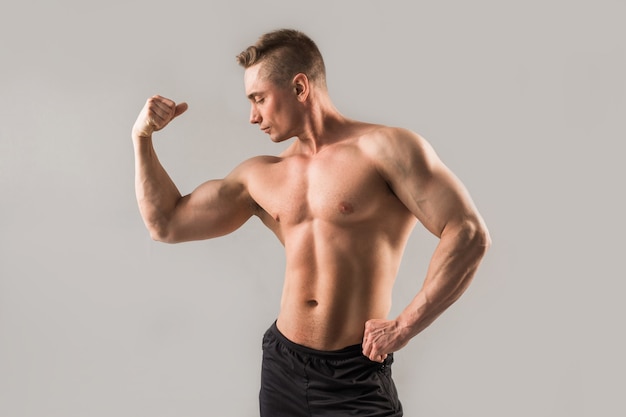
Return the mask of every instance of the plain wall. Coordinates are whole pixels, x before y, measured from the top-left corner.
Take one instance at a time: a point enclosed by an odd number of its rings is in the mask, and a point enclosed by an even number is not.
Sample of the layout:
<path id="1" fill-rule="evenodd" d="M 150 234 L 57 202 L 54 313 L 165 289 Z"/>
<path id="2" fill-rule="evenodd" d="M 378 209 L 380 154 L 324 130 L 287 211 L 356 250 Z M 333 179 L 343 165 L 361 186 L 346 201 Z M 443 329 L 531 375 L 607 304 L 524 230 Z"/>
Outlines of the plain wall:
<path id="1" fill-rule="evenodd" d="M 544 417 L 623 416 L 625 387 L 624 294 L 624 155 L 626 95 L 626 4 L 622 1 L 362 1 L 147 1 L 2 1 L 0 14 L 0 417 L 91 417 L 256 416 L 262 334 L 278 314 L 284 259 L 279 241 L 254 218 L 233 234 L 217 240 L 168 245 L 151 241 L 139 215 L 134 197 L 131 127 L 146 99 L 156 93 L 189 103 L 190 110 L 154 137 L 162 163 L 185 195 L 206 179 L 223 177 L 241 161 L 258 154 L 276 154 L 283 149 L 248 123 L 249 108 L 243 89 L 243 72 L 233 57 L 266 31 L 287 26 L 303 30 L 317 42 L 326 60 L 330 93 L 339 109 L 349 117 L 412 129 L 426 137 L 468 188 L 491 230 L 494 243 L 468 292 L 437 321 L 396 355 L 395 379 L 407 416 Z M 392 316 L 400 312 L 420 288 L 436 239 L 418 227 L 409 242 L 395 289 Z"/>

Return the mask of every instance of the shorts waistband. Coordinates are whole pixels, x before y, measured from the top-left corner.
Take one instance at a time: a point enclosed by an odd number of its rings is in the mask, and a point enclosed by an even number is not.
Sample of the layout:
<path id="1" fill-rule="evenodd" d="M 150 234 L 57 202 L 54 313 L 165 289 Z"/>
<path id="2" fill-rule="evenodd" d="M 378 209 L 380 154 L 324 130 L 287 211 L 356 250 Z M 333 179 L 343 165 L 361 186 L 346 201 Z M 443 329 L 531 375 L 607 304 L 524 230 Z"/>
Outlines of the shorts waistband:
<path id="1" fill-rule="evenodd" d="M 290 340 L 284 335 L 280 331 L 277 327 L 275 320 L 274 322 L 268 331 L 275 336 L 278 341 L 294 351 L 324 359 L 347 359 L 362 355 L 362 344 L 351 345 L 341 349 L 328 351 L 314 349 L 296 343 Z"/>

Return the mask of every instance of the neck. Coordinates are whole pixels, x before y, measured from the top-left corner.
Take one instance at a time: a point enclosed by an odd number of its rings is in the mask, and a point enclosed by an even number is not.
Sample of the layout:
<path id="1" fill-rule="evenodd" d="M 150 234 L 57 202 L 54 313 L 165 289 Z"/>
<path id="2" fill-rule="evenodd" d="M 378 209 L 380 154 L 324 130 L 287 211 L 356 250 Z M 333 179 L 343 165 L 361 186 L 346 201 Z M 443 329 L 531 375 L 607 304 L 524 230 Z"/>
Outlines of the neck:
<path id="1" fill-rule="evenodd" d="M 336 142 L 341 136 L 341 134 L 349 120 L 340 113 L 333 104 L 327 94 L 320 94 L 317 100 L 313 100 L 310 105 L 311 107 L 308 112 L 304 124 L 302 132 L 298 135 L 295 145 L 298 152 L 311 155 L 315 154 L 322 150 L 324 147 Z"/>

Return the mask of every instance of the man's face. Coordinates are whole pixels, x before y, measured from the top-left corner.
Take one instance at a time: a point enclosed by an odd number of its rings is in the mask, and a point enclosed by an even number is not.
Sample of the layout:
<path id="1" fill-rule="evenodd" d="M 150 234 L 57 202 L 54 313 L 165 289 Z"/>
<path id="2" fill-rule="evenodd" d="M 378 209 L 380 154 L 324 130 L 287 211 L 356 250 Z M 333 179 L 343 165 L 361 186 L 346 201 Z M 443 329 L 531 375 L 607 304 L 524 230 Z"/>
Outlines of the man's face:
<path id="1" fill-rule="evenodd" d="M 272 141 L 280 142 L 298 135 L 298 127 L 301 126 L 298 110 L 300 104 L 295 93 L 295 88 L 279 86 L 263 75 L 262 62 L 246 69 L 244 76 L 245 90 L 247 96 L 251 103 L 250 122 L 258 125 L 265 133 L 269 134 Z"/>

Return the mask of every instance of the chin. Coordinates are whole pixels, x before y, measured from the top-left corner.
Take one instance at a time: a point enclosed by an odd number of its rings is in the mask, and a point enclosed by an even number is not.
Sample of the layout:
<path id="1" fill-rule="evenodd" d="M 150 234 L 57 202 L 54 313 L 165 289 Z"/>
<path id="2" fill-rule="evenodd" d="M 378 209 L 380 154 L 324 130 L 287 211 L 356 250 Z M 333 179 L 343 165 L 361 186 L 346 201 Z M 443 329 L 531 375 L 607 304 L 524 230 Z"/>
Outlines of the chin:
<path id="1" fill-rule="evenodd" d="M 270 138 L 272 142 L 277 143 L 279 143 L 287 140 L 291 138 L 277 135 L 270 134 Z"/>

